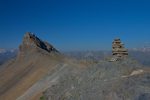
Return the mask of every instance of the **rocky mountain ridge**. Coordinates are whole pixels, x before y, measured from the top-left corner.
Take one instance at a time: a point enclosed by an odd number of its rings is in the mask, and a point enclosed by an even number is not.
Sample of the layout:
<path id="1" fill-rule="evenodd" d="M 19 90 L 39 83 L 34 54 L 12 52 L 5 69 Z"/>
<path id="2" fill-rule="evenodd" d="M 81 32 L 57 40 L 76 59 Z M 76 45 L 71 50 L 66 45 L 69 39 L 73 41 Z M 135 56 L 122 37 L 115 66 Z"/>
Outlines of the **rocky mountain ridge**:
<path id="1" fill-rule="evenodd" d="M 29 32 L 25 34 L 25 35 L 23 38 L 23 42 L 21 43 L 19 51 L 16 58 L 14 60 L 2 65 L 2 68 L 0 68 L 0 81 L 1 79 L 0 86 L 0 100 L 15 100 L 31 87 L 35 83 L 49 72 L 51 72 L 57 68 L 57 64 L 58 64 L 61 62 L 63 62 L 61 54 L 51 45 L 45 42 L 44 42 L 36 36 Z M 37 94 L 31 97 L 35 98 L 39 98 Z"/>

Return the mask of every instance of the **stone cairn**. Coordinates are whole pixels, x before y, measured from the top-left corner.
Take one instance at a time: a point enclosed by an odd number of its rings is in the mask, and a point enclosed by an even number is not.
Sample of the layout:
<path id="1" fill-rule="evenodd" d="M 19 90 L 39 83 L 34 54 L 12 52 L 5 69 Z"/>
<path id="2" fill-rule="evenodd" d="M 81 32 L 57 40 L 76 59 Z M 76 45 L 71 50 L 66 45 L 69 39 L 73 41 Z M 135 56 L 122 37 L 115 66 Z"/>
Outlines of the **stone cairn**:
<path id="1" fill-rule="evenodd" d="M 112 43 L 112 54 L 113 56 L 110 61 L 117 61 L 122 59 L 128 56 L 128 51 L 129 50 L 125 49 L 124 45 L 121 41 L 120 39 L 114 39 L 114 41 Z"/>

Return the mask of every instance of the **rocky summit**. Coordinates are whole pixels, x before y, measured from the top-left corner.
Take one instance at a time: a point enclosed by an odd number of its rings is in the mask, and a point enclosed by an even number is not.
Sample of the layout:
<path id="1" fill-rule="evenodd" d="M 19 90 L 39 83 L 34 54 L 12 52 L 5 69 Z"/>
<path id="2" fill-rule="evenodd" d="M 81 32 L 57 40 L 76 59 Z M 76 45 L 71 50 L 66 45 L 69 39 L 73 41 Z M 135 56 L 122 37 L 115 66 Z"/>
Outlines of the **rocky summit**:
<path id="1" fill-rule="evenodd" d="M 59 53 L 58 50 L 55 49 L 52 45 L 47 42 L 43 41 L 37 37 L 37 36 L 30 32 L 27 32 L 24 36 L 22 44 L 20 46 L 20 51 L 25 51 L 26 49 L 30 50 L 35 49 L 39 48 L 37 49 L 42 49 L 50 53 L 52 52 L 56 52 Z"/>

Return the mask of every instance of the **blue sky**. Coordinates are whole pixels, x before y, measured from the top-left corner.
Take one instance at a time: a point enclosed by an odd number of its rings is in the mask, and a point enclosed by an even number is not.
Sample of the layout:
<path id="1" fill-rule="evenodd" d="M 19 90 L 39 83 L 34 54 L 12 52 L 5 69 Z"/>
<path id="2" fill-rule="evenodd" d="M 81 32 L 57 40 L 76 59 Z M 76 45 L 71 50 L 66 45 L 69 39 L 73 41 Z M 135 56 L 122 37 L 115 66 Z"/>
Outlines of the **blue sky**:
<path id="1" fill-rule="evenodd" d="M 24 34 L 27 31 L 35 33 L 36 35 L 52 44 L 60 50 L 107 50 L 111 49 L 111 43 L 114 38 L 120 37 L 125 44 L 127 48 L 142 47 L 146 43 L 150 42 L 150 0 L 0 0 L 0 48 L 17 48 L 21 42 Z"/>

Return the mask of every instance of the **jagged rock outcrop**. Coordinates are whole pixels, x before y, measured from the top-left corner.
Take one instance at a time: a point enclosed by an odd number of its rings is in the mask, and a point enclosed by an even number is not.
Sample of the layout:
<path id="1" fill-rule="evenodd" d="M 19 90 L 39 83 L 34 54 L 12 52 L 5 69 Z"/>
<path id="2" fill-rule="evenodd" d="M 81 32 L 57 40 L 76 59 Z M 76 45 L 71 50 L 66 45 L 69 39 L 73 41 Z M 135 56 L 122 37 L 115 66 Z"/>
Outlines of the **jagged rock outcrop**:
<path id="1" fill-rule="evenodd" d="M 22 44 L 20 46 L 20 51 L 26 51 L 28 48 L 28 50 L 31 49 L 29 50 L 36 49 L 42 49 L 50 53 L 53 52 L 59 53 L 58 50 L 55 49 L 52 45 L 47 42 L 40 40 L 37 36 L 30 32 L 27 32 L 24 36 Z"/>

